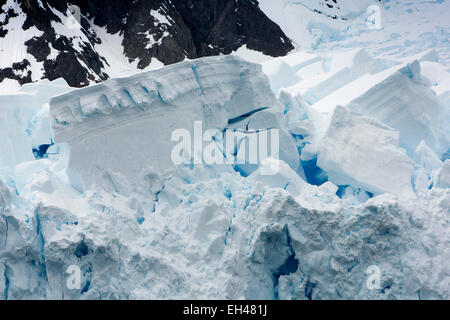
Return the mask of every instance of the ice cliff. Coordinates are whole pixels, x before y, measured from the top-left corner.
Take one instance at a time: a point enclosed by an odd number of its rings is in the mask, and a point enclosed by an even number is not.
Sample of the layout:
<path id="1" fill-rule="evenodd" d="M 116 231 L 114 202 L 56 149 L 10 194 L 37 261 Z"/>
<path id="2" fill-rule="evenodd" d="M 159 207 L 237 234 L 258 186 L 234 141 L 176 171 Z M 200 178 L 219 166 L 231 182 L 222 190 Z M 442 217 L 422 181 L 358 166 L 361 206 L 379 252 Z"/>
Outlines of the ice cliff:
<path id="1" fill-rule="evenodd" d="M 429 69 L 428 60 L 419 58 L 406 62 L 376 59 L 365 53 L 353 51 L 343 56 L 293 55 L 259 66 L 231 56 L 202 58 L 68 92 L 63 85 L 57 91 L 43 83 L 23 87 L 20 93 L 0 98 L 0 134 L 6 145 L 0 157 L 0 292 L 4 299 L 188 299 L 449 299 L 450 262 L 449 214 L 450 198 L 448 161 L 445 157 L 446 141 L 442 138 L 447 127 L 433 127 L 420 113 L 447 119 L 448 106 L 421 76 Z M 222 143 L 225 133 L 233 130 L 242 141 L 257 131 L 280 130 L 280 157 L 250 168 L 232 163 L 220 165 L 200 165 L 190 158 L 182 165 L 173 165 L 170 154 L 175 142 L 170 138 L 173 130 L 183 127 L 194 134 L 196 121 L 202 121 L 203 129 L 217 129 L 216 144 L 222 158 L 239 157 L 241 149 L 224 151 Z M 74 289 L 67 285 L 71 265 L 80 268 L 80 287 Z M 367 283 L 372 269 L 379 270 L 379 283 L 373 287 Z M 325 83 L 333 85 L 324 97 L 311 95 Z M 400 101 L 389 95 L 388 87 L 403 88 Z M 265 175 L 264 166 L 278 166 L 276 174 Z M 347 77 L 336 76 L 343 67 L 355 72 Z M 408 96 L 411 92 L 422 93 L 419 100 Z M 13 103 L 24 107 L 11 109 Z M 411 70 L 414 80 L 404 71 Z M 282 72 L 286 81 L 279 82 Z"/>

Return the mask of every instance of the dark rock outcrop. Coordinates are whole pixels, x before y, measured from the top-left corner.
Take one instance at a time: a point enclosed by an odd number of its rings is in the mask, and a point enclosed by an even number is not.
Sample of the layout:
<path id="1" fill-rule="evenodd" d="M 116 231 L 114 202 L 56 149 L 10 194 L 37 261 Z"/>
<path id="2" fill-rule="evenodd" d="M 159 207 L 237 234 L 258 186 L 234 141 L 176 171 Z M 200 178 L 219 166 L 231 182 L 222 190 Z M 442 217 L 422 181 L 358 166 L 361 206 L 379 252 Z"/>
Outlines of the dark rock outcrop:
<path id="1" fill-rule="evenodd" d="M 105 28 L 108 34 L 119 33 L 122 37 L 123 54 L 130 63 L 135 62 L 139 70 L 149 66 L 154 57 L 165 64 L 179 62 L 186 58 L 192 59 L 204 56 L 228 54 L 244 45 L 248 48 L 273 56 L 283 56 L 294 48 L 292 43 L 277 25 L 268 18 L 260 9 L 257 0 L 136 0 L 132 1 L 114 0 L 40 0 L 17 0 L 13 5 L 5 0 L 0 0 L 0 15 L 4 15 L 4 19 L 0 19 L 0 46 L 26 46 L 26 52 L 35 58 L 36 62 L 30 61 L 25 68 L 15 72 L 19 66 L 0 69 L 0 81 L 7 77 L 23 83 L 39 80 L 32 74 L 32 63 L 42 63 L 44 77 L 51 80 L 62 77 L 72 86 L 81 87 L 93 82 L 100 82 L 114 75 L 107 74 L 107 68 L 111 62 L 108 56 L 101 56 L 95 46 L 104 44 L 105 40 L 96 31 L 98 27 Z M 22 29 L 36 28 L 40 34 L 22 42 L 8 44 L 2 41 L 8 33 L 8 23 L 15 17 L 22 14 L 26 16 Z M 81 13 L 79 21 L 81 27 L 73 31 L 68 25 L 69 10 L 79 7 Z"/>

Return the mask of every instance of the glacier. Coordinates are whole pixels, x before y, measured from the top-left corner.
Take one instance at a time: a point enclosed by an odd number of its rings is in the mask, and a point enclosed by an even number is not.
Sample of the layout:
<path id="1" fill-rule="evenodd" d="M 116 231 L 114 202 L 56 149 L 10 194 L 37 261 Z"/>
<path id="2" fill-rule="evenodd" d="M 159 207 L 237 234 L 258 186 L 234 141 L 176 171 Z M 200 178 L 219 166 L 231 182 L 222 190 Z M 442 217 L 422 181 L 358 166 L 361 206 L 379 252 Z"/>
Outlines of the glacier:
<path id="1" fill-rule="evenodd" d="M 72 180 L 83 179 L 82 184 L 87 186 L 104 178 L 99 177 L 105 170 L 124 175 L 130 180 L 146 176 L 141 170 L 161 172 L 171 167 L 171 151 L 175 145 L 171 141 L 171 132 L 180 127 L 194 133 L 194 121 L 201 121 L 203 130 L 214 129 L 222 133 L 228 130 L 243 130 L 246 136 L 249 128 L 261 131 L 275 129 L 279 129 L 281 142 L 280 158 L 296 169 L 300 164 L 294 139 L 280 124 L 281 106 L 272 93 L 259 65 L 247 63 L 233 56 L 219 58 L 215 57 L 189 62 L 184 62 L 147 73 L 142 73 L 128 78 L 116 79 L 64 95 L 55 97 L 50 102 L 50 114 L 55 142 L 63 142 L 69 144 L 71 153 L 68 171 L 76 173 Z M 150 168 L 141 167 L 145 162 Z M 148 140 L 144 137 L 155 137 Z"/>
<path id="2" fill-rule="evenodd" d="M 413 80 L 398 73 L 406 68 L 404 64 L 392 61 L 372 72 L 378 78 L 345 103 L 314 109 L 304 100 L 297 84 L 273 93 L 270 85 L 277 82 L 277 69 L 249 63 L 233 55 L 190 60 L 156 70 L 116 79 L 82 89 L 71 90 L 62 82 L 29 84 L 15 94 L 1 96 L 2 134 L 7 147 L 2 147 L 0 178 L 0 291 L 5 299 L 247 299 L 448 299 L 450 283 L 448 213 L 450 202 L 448 160 L 440 160 L 446 141 L 441 136 L 418 130 L 422 135 L 402 143 L 402 131 L 421 129 L 423 119 L 408 121 L 420 104 L 414 105 L 395 123 L 385 124 L 383 115 L 394 113 L 398 105 L 395 99 L 372 109 L 363 108 L 377 97 L 386 97 L 385 82 L 398 87 Z M 280 157 L 246 172 L 232 164 L 213 166 L 192 163 L 173 165 L 170 158 L 172 131 L 179 127 L 192 131 L 195 120 L 201 120 L 205 129 L 214 128 L 223 134 L 233 129 L 245 136 L 249 127 L 258 130 L 280 129 Z M 324 58 L 308 59 L 295 67 L 296 53 L 283 59 L 295 74 Z M 437 109 L 425 109 L 434 117 L 434 110 L 448 111 L 433 91 L 420 82 L 419 86 Z M 81 284 L 77 290 L 67 286 L 69 266 L 80 267 Z M 368 271 L 373 265 L 380 269 L 380 287 L 374 290 L 367 287 Z M 44 157 L 34 157 L 32 148 L 41 145 L 50 145 Z M 347 57 L 349 67 L 357 66 L 361 55 L 351 51 Z M 263 174 L 264 165 L 272 166 L 274 160 L 278 169 L 274 175 Z M 321 183 L 311 183 L 314 169 L 322 173 Z M 337 90 L 355 82 L 346 80 Z M 340 72 L 330 67 L 328 73 Z M 422 70 L 416 67 L 416 78 Z M 421 64 L 414 60 L 409 65 Z"/>

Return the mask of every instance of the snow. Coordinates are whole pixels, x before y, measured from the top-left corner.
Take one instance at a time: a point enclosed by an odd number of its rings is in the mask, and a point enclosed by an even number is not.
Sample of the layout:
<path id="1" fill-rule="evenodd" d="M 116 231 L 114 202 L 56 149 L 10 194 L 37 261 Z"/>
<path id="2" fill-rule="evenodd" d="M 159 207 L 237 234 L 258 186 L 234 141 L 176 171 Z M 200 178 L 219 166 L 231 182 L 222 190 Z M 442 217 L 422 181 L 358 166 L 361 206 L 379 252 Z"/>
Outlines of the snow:
<path id="1" fill-rule="evenodd" d="M 159 10 L 151 10 L 150 13 L 150 15 L 158 21 L 156 24 L 163 24 L 172 25 L 170 21 L 168 20 L 166 16 L 160 13 Z"/>
<path id="2" fill-rule="evenodd" d="M 98 37 L 102 39 L 101 43 L 95 43 L 94 46 L 99 55 L 103 57 L 107 57 L 107 61 L 104 65 L 105 71 L 111 78 L 116 77 L 121 77 L 134 74 L 138 72 L 137 66 L 139 61 L 136 60 L 132 62 L 124 55 L 124 49 L 122 45 L 123 41 L 123 36 L 118 32 L 115 34 L 111 34 L 107 32 L 106 27 L 98 27 L 91 21 L 91 26 Z M 156 58 L 152 58 L 150 65 L 143 71 L 153 70 L 164 66 L 162 62 L 158 61 Z"/>
<path id="3" fill-rule="evenodd" d="M 421 72 L 423 76 L 429 80 L 431 84 L 431 88 L 438 96 L 443 94 L 446 92 L 450 91 L 450 84 L 447 80 L 450 76 L 448 71 L 447 71 L 446 67 L 439 63 L 431 61 L 425 61 L 421 63 Z"/>
<path id="4" fill-rule="evenodd" d="M 327 8 L 326 3 L 322 1 L 304 1 L 284 0 L 278 1 L 260 0 L 260 6 L 267 16 L 277 23 L 288 36 L 295 41 L 298 48 L 303 49 L 313 49 L 326 52 L 346 48 L 365 47 L 376 57 L 393 57 L 400 58 L 414 55 L 430 48 L 435 49 L 445 61 L 449 61 L 449 52 L 448 48 L 450 27 L 448 17 L 450 3 L 446 1 L 414 1 L 404 0 L 377 2 L 369 0 L 357 1 L 340 1 L 332 8 Z M 367 10 L 372 5 L 379 6 L 381 29 L 370 29 L 367 24 L 370 14 Z M 339 19 L 331 19 L 330 16 L 336 15 Z M 314 13 L 315 9 L 325 14 Z"/>
<path id="5" fill-rule="evenodd" d="M 446 151 L 448 147 L 445 136 L 445 130 L 446 124 L 441 121 L 444 114 L 445 110 L 438 100 L 436 95 L 420 77 L 420 64 L 416 61 L 401 69 L 349 103 L 348 105 L 350 109 L 367 115 L 375 118 L 396 129 L 400 132 L 400 145 L 410 151 L 414 150 L 420 141 L 423 140 L 439 155 Z"/>

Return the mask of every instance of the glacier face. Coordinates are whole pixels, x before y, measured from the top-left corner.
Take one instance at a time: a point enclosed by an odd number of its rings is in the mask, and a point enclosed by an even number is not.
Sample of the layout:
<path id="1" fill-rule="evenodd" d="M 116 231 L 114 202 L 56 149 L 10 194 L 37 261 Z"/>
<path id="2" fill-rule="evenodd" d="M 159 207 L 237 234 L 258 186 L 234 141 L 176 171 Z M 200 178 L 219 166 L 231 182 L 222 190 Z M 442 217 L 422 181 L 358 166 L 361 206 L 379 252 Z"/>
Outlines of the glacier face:
<path id="1" fill-rule="evenodd" d="M 177 129 L 185 129 L 195 135 L 194 122 L 201 122 L 202 130 L 214 129 L 218 131 L 219 139 L 229 130 L 242 132 L 242 139 L 248 138 L 250 130 L 261 131 L 276 129 L 280 130 L 281 147 L 280 158 L 298 170 L 300 163 L 294 138 L 281 125 L 281 106 L 270 90 L 265 76 L 261 71 L 261 66 L 245 62 L 236 56 L 206 58 L 201 60 L 180 63 L 158 70 L 143 73 L 127 78 L 110 80 L 98 85 L 53 98 L 50 102 L 50 114 L 55 142 L 66 142 L 70 147 L 70 158 L 68 171 L 76 173 L 72 180 L 84 180 L 80 182 L 88 187 L 101 178 L 97 176 L 106 170 L 125 176 L 129 180 L 143 178 L 145 170 L 160 172 L 173 167 L 171 156 L 175 143 L 171 141 L 173 131 Z M 195 155 L 191 153 L 190 163 L 195 164 Z M 219 149 L 227 153 L 223 146 Z M 81 184 L 78 189 L 83 190 Z"/>
<path id="2" fill-rule="evenodd" d="M 306 89 L 332 79 L 337 89 L 331 93 L 339 97 L 339 90 L 355 92 L 332 105 L 319 100 L 312 106 L 302 98 L 303 82 L 281 90 L 277 100 L 270 88 L 277 74 L 270 61 L 262 67 L 231 56 L 202 58 L 69 92 L 62 84 L 58 97 L 52 85 L 38 84 L 23 87 L 17 97 L 25 96 L 30 112 L 3 112 L 3 124 L 13 124 L 0 132 L 9 138 L 10 156 L 3 154 L 0 173 L 0 291 L 5 299 L 168 299 L 449 299 L 450 269 L 448 161 L 442 161 L 435 148 L 422 141 L 410 151 L 401 147 L 402 126 L 389 127 L 367 109 L 353 110 L 374 94 L 384 96 L 384 83 L 401 86 L 411 78 L 395 76 L 404 66 L 400 61 L 385 61 L 385 67 L 370 69 L 374 79 L 363 88 L 355 87 L 358 81 L 333 76 L 344 62 L 341 56 L 305 57 L 296 53 L 283 59 L 284 71 L 317 77 Z M 201 120 L 205 128 L 216 128 L 221 133 L 234 129 L 244 135 L 249 128 L 263 130 L 278 128 L 280 132 L 280 158 L 276 175 L 264 175 L 263 165 L 246 173 L 232 164 L 213 166 L 193 164 L 173 165 L 170 158 L 172 131 L 181 127 L 193 132 L 193 121 Z M 356 70 L 371 57 L 351 52 L 345 57 L 349 69 Z M 70 266 L 80 269 L 80 285 L 76 288 L 68 286 Z M 49 144 L 55 142 L 42 157 L 33 157 L 32 146 Z M 374 288 L 369 285 L 370 271 L 379 269 L 379 284 Z M 390 99 L 382 109 L 393 113 L 397 105 Z M 5 109 L 15 97 L 5 97 L 0 106 Z M 440 101 L 435 107 L 448 111 Z M 411 126 L 420 126 L 419 122 L 407 122 Z M 320 69 L 324 60 L 329 68 Z M 269 80 L 261 70 L 268 70 Z"/>
<path id="3" fill-rule="evenodd" d="M 114 77 L 132 74 L 145 69 L 152 69 L 184 60 L 222 54 L 228 54 L 244 46 L 270 56 L 278 56 L 285 55 L 294 49 L 290 39 L 284 35 L 279 26 L 270 20 L 260 9 L 257 1 L 230 1 L 216 0 L 187 2 L 183 0 L 136 0 L 132 2 L 116 0 L 111 1 L 97 0 L 84 1 L 80 0 L 41 0 L 37 1 L 21 0 L 0 0 L 0 82 L 7 81 L 16 85 L 47 79 L 52 80 L 62 77 L 73 87 L 82 87 Z"/>
<path id="4" fill-rule="evenodd" d="M 314 48 L 270 60 L 247 50 L 234 53 L 261 64 L 255 65 L 230 55 L 190 60 L 149 72 L 114 79 L 75 91 L 61 79 L 24 85 L 14 94 L 6 82 L 0 85 L 0 295 L 4 299 L 410 299 L 450 299 L 450 241 L 449 234 L 450 182 L 450 98 L 448 1 L 425 2 L 395 1 L 283 1 L 259 0 L 260 8 L 291 37 L 299 48 Z M 171 154 L 177 142 L 170 138 L 176 129 L 185 129 L 195 139 L 199 121 L 203 130 L 214 129 L 214 141 L 200 141 L 204 147 L 212 146 L 224 164 L 214 165 L 199 162 L 195 148 L 180 166 L 173 164 Z M 245 158 L 248 144 L 260 132 L 268 134 L 279 129 L 279 157 L 256 164 L 235 164 L 233 160 Z M 367 6 L 380 5 L 383 27 L 379 30 L 367 29 Z M 96 33 L 122 50 L 121 41 L 97 28 Z M 237 148 L 224 148 L 225 138 L 231 132 L 237 140 Z"/>

